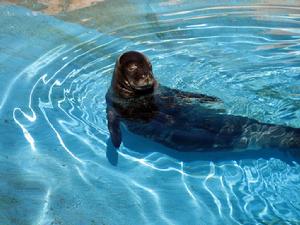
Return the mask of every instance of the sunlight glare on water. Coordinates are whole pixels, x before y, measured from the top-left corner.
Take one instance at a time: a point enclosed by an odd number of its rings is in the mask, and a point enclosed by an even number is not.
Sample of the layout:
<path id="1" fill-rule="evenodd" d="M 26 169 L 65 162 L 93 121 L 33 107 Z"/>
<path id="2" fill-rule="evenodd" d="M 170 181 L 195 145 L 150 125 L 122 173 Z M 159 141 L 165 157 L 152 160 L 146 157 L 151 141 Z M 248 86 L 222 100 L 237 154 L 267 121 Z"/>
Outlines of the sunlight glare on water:
<path id="1" fill-rule="evenodd" d="M 299 158 L 276 149 L 245 152 L 180 153 L 130 133 L 122 127 L 124 143 L 117 152 L 109 148 L 105 96 L 110 83 L 116 58 L 124 51 L 137 50 L 145 53 L 152 62 L 155 76 L 160 83 L 170 87 L 216 96 L 222 99 L 228 113 L 250 117 L 265 122 L 300 127 L 300 60 L 300 6 L 295 0 L 286 4 L 246 1 L 231 5 L 214 1 L 206 4 L 183 0 L 181 9 L 178 4 L 182 1 L 155 1 L 151 3 L 127 1 L 136 7 L 136 14 L 128 16 L 133 20 L 126 25 L 102 27 L 92 14 L 88 26 L 68 22 L 68 15 L 52 17 L 16 5 L 0 4 L 0 159 L 0 224 L 80 225 L 85 224 L 192 224 L 300 224 L 300 174 Z"/>

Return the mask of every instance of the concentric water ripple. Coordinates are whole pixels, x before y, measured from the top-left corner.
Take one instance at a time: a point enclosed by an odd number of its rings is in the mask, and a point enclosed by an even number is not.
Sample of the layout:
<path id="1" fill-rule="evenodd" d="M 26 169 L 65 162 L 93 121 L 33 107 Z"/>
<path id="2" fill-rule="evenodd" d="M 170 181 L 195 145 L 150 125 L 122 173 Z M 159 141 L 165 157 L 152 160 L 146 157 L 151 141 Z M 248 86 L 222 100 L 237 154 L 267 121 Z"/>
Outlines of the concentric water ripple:
<path id="1" fill-rule="evenodd" d="M 7 224 L 194 224 L 300 224 L 300 184 L 298 159 L 281 151 L 266 149 L 259 152 L 193 153 L 179 153 L 132 134 L 123 127 L 124 143 L 118 153 L 111 149 L 108 141 L 109 135 L 106 125 L 106 111 L 105 95 L 110 83 L 115 60 L 123 51 L 138 50 L 148 55 L 152 62 L 155 76 L 162 84 L 184 90 L 204 93 L 221 97 L 229 114 L 248 116 L 261 121 L 300 127 L 300 60 L 300 6 L 252 5 L 236 6 L 215 6 L 175 12 L 169 10 L 159 13 L 152 7 L 154 16 L 150 20 L 113 29 L 109 32 L 103 33 L 60 21 L 50 17 L 37 15 L 45 21 L 54 20 L 53 24 L 65 24 L 56 29 L 70 28 L 68 35 L 75 36 L 56 43 L 47 52 L 42 54 L 18 73 L 5 85 L 0 104 L 0 115 L 6 131 L 0 130 L 1 134 L 9 130 L 17 130 L 1 138 L 1 205 L 0 221 Z M 30 14 L 28 10 L 2 6 L 0 10 L 4 12 Z M 15 135 L 16 142 L 5 143 L 5 138 L 14 139 L 9 135 Z M 5 48 L 2 44 L 6 39 L 0 36 L 1 48 Z M 22 212 L 15 208 L 25 208 Z"/>

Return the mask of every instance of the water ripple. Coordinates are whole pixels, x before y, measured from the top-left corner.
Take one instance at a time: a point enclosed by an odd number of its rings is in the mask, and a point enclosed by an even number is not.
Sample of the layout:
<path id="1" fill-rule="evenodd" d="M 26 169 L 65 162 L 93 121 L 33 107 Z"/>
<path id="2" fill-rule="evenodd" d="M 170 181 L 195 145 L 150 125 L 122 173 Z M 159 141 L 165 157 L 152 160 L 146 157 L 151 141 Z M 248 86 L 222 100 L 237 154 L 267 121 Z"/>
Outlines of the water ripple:
<path id="1" fill-rule="evenodd" d="M 169 11 L 155 14 L 155 19 L 116 28 L 105 34 L 94 31 L 89 36 L 86 30 L 74 37 L 76 41 L 55 46 L 35 60 L 8 82 L 0 106 L 1 115 L 9 104 L 14 123 L 27 143 L 17 141 L 17 150 L 21 149 L 15 157 L 21 170 L 32 168 L 31 174 L 35 174 L 35 179 L 42 179 L 46 186 L 36 195 L 43 200 L 36 205 L 40 209 L 34 212 L 35 224 L 158 224 L 219 224 L 221 220 L 226 224 L 297 224 L 300 220 L 299 177 L 300 165 L 288 156 L 276 153 L 272 156 L 254 152 L 250 155 L 211 153 L 179 153 L 132 134 L 123 127 L 124 136 L 135 145 L 122 145 L 118 151 L 110 149 L 109 136 L 106 124 L 106 111 L 105 94 L 109 86 L 116 58 L 122 52 L 133 49 L 145 52 L 153 63 L 154 72 L 159 82 L 171 87 L 218 96 L 224 100 L 226 109 L 230 114 L 247 116 L 266 122 L 300 126 L 299 84 L 299 39 L 300 7 L 268 5 L 244 5 L 238 6 L 204 7 L 183 11 Z M 15 190 L 17 185 L 9 184 Z M 16 94 L 23 87 L 21 94 Z M 0 182 L 1 187 L 7 185 Z"/>

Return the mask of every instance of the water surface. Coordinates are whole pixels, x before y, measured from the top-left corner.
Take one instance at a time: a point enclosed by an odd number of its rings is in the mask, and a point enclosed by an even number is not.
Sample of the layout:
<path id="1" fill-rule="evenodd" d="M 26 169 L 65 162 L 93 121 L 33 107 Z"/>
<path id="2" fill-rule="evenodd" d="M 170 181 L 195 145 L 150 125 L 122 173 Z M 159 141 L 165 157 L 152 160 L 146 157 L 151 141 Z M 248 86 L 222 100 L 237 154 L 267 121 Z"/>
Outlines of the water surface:
<path id="1" fill-rule="evenodd" d="M 105 94 L 110 84 L 114 64 L 118 55 L 127 50 L 138 50 L 148 55 L 152 62 L 156 78 L 164 85 L 183 90 L 203 93 L 221 98 L 228 113 L 251 117 L 263 122 L 300 127 L 300 60 L 300 5 L 295 0 L 284 3 L 276 1 L 241 1 L 231 4 L 218 1 L 203 2 L 185 1 L 137 1 L 111 2 L 103 1 L 91 7 L 73 10 L 60 10 L 55 17 L 47 15 L 28 4 L 24 6 L 0 4 L 0 184 L 0 224 L 80 225 L 85 224 L 181 224 L 300 224 L 300 174 L 299 157 L 278 149 L 267 149 L 238 152 L 180 153 L 132 134 L 123 128 L 124 142 L 117 154 L 109 145 L 105 109 Z"/>

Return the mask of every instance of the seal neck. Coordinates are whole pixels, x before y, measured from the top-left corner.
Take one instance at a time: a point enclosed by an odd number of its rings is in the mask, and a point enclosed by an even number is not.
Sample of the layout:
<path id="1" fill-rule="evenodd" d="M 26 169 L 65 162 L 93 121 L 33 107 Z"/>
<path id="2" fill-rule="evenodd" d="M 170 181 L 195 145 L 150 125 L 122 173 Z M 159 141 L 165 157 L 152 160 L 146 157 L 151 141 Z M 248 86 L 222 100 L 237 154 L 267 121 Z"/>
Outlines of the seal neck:
<path id="1" fill-rule="evenodd" d="M 113 78 L 112 81 L 111 86 L 114 92 L 118 97 L 125 98 L 129 98 L 134 97 L 134 90 L 130 85 L 127 79 L 123 77 L 118 76 L 118 72 L 116 68 L 113 74 Z"/>

